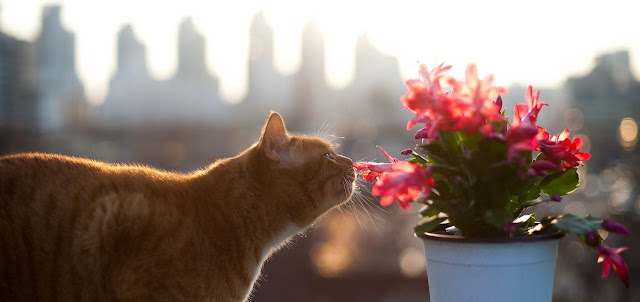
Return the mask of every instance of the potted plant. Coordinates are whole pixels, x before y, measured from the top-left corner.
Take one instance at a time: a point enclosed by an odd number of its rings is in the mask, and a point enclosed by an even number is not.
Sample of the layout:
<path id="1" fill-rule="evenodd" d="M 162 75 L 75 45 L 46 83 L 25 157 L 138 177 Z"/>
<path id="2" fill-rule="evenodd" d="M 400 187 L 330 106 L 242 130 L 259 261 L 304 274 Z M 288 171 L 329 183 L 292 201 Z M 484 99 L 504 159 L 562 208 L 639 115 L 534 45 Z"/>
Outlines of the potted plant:
<path id="1" fill-rule="evenodd" d="M 553 136 L 537 124 L 538 113 L 548 104 L 539 101 L 539 92 L 529 86 L 523 104 L 515 105 L 513 117 L 508 118 L 502 106 L 501 95 L 507 90 L 493 85 L 493 76 L 479 79 L 475 64 L 467 65 L 465 81 L 445 75 L 451 66 L 441 65 L 431 70 L 421 63 L 418 78 L 406 81 L 408 92 L 401 97 L 402 105 L 415 115 L 407 124 L 407 130 L 420 126 L 414 137 L 420 142 L 413 148 L 401 152 L 408 159 L 400 161 L 381 149 L 388 162 L 355 162 L 354 166 L 361 177 L 374 183 L 371 194 L 380 197 L 380 203 L 385 207 L 397 201 L 402 208 L 409 208 L 412 203 L 422 204 L 421 220 L 414 229 L 416 235 L 423 239 L 427 262 L 431 301 L 551 301 L 555 265 L 559 238 L 568 233 L 576 234 L 584 244 L 598 251 L 598 261 L 603 263 L 603 277 L 608 276 L 611 265 L 625 286 L 629 286 L 628 268 L 620 255 L 625 249 L 606 246 L 598 230 L 629 234 L 625 227 L 610 220 L 570 214 L 538 217 L 532 207 L 544 202 L 561 202 L 563 196 L 575 190 L 579 184 L 577 167 L 590 157 L 589 153 L 581 152 L 582 140 L 578 136 L 572 140 L 567 129 Z"/>

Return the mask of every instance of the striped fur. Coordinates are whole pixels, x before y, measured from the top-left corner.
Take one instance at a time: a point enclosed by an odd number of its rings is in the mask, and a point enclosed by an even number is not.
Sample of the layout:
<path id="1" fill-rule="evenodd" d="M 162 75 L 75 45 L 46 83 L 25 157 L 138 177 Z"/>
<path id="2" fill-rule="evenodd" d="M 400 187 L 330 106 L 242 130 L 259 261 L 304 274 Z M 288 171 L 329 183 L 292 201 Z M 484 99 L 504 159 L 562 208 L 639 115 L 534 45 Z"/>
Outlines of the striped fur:
<path id="1" fill-rule="evenodd" d="M 272 113 L 258 142 L 236 157 L 219 160 L 207 168 L 190 174 L 181 174 L 140 166 L 112 165 L 91 160 L 48 154 L 22 154 L 0 157 L 0 301 L 242 301 L 247 300 L 263 261 L 297 230 L 303 230 L 328 211 L 349 199 L 353 190 L 354 173 L 349 159 L 336 154 L 329 143 L 323 140 L 288 134 L 279 115 Z"/>

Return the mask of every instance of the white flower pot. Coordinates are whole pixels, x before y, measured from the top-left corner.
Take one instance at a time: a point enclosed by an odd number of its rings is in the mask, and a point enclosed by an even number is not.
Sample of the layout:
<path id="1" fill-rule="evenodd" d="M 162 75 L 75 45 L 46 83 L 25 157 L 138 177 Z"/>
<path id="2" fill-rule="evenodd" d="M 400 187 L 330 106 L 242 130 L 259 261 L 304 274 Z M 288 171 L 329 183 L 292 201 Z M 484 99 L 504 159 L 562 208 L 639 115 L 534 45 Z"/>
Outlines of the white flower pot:
<path id="1" fill-rule="evenodd" d="M 472 301 L 487 302 L 517 301 L 522 302 L 548 302 L 552 301 L 554 272 L 557 255 L 558 243 L 563 234 L 544 235 L 516 238 L 494 239 L 467 239 L 457 236 L 434 234 L 418 235 L 423 239 L 425 250 L 430 298 L 430 302 L 468 302 Z"/>

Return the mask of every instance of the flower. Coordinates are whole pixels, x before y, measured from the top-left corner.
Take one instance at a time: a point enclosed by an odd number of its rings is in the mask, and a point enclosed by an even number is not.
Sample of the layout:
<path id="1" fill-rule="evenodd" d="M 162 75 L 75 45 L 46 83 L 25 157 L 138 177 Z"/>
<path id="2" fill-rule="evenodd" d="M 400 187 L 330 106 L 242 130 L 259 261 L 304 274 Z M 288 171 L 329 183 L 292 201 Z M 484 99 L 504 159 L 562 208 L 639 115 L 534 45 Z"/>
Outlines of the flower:
<path id="1" fill-rule="evenodd" d="M 593 247 L 597 247 L 601 241 L 601 238 L 596 230 L 590 231 L 592 232 L 587 233 L 585 237 L 587 244 Z"/>
<path id="2" fill-rule="evenodd" d="M 540 151 L 544 154 L 546 159 L 557 164 L 561 172 L 567 169 L 565 168 L 570 168 L 578 166 L 578 161 L 586 161 L 591 157 L 590 153 L 584 152 L 579 152 L 582 147 L 583 143 L 582 139 L 580 137 L 576 137 L 572 142 L 569 136 L 570 133 L 568 129 L 564 129 L 562 132 L 549 138 L 549 133 L 545 130 L 539 135 L 540 139 L 538 143 Z"/>
<path id="3" fill-rule="evenodd" d="M 538 145 L 538 141 L 536 137 L 538 133 L 538 128 L 525 125 L 519 125 L 519 126 L 510 128 L 507 132 L 506 138 L 506 142 L 508 147 L 508 161 L 512 161 L 521 151 L 527 151 L 534 150 Z"/>
<path id="4" fill-rule="evenodd" d="M 603 228 L 607 231 L 621 234 L 630 235 L 630 231 L 623 225 L 619 223 L 612 221 L 608 219 L 603 219 L 602 223 L 601 224 Z"/>
<path id="5" fill-rule="evenodd" d="M 446 101 L 443 97 L 444 91 L 439 83 L 451 66 L 443 66 L 443 64 L 429 71 L 425 64 L 420 64 L 419 75 L 419 79 L 413 79 L 407 80 L 405 84 L 409 90 L 406 94 L 401 97 L 401 101 L 405 108 L 414 113 L 416 116 L 407 123 L 407 130 L 411 129 L 418 123 L 424 123 L 432 129 L 429 133 L 432 137 L 435 133 L 440 120 L 434 119 L 438 115 L 437 112 L 444 113 L 447 109 Z"/>
<path id="6" fill-rule="evenodd" d="M 537 175 L 539 176 L 543 176 L 547 175 L 547 171 L 551 171 L 557 169 L 557 165 L 550 161 L 540 159 L 542 160 L 537 160 L 533 163 L 531 165 L 528 170 L 528 175 L 531 176 Z M 551 198 L 555 201 L 561 201 L 561 196 L 555 195 Z M 557 196 L 560 200 L 554 200 L 554 196 Z"/>
<path id="7" fill-rule="evenodd" d="M 514 115 L 511 127 L 507 133 L 506 137 L 509 148 L 509 160 L 513 159 L 519 152 L 524 151 L 534 150 L 538 148 L 538 140 L 537 136 L 539 133 L 541 128 L 536 125 L 538 114 L 542 107 L 547 105 L 546 103 L 538 101 L 540 92 L 539 89 L 534 95 L 532 86 L 528 86 L 525 104 L 516 104 L 514 110 Z"/>
<path id="8" fill-rule="evenodd" d="M 379 196 L 382 206 L 388 206 L 397 201 L 402 208 L 409 208 L 412 201 L 426 205 L 420 212 L 422 219 L 415 232 L 430 232 L 438 228 L 446 230 L 455 228 L 458 235 L 465 237 L 516 237 L 542 233 L 575 233 L 587 247 L 599 250 L 599 262 L 603 262 L 603 276 L 608 275 L 611 264 L 627 287 L 629 282 L 628 268 L 619 253 L 627 248 L 609 248 L 597 231 L 603 229 L 616 233 L 629 234 L 628 229 L 610 220 L 572 214 L 549 216 L 536 220 L 536 212 L 524 211 L 545 201 L 559 202 L 579 185 L 577 166 L 590 158 L 590 153 L 580 151 L 583 140 L 579 137 L 572 140 L 567 129 L 551 137 L 548 131 L 537 124 L 541 109 L 549 104 L 540 101 L 540 91 L 534 91 L 532 86 L 528 86 L 524 103 L 515 105 L 512 121 L 504 115 L 502 95 L 506 90 L 493 84 L 493 75 L 479 79 L 475 63 L 467 66 L 464 80 L 458 80 L 445 74 L 451 68 L 442 64 L 430 71 L 421 63 L 418 78 L 405 81 L 408 91 L 400 99 L 404 108 L 415 114 L 407 123 L 407 131 L 421 124 L 414 136 L 420 142 L 414 148 L 402 150 L 401 154 L 410 157 L 406 160 L 397 160 L 380 147 L 388 162 L 355 162 L 354 167 L 364 179 L 373 182 L 372 195 Z"/>
<path id="9" fill-rule="evenodd" d="M 627 248 L 625 247 L 616 248 L 608 247 L 603 244 L 598 244 L 598 263 L 603 263 L 602 278 L 608 276 L 611 265 L 614 269 L 620 279 L 628 289 L 629 285 L 629 273 L 628 268 L 625 261 L 619 254 L 627 250 Z"/>
<path id="10" fill-rule="evenodd" d="M 403 155 L 407 155 L 412 154 L 413 150 L 411 149 L 405 149 L 401 151 L 402 156 Z"/>
<path id="11" fill-rule="evenodd" d="M 380 201 L 381 205 L 388 206 L 393 203 L 394 200 L 398 200 L 399 205 L 403 208 L 409 208 L 409 202 L 419 197 L 427 198 L 429 194 L 430 190 L 434 183 L 430 170 L 419 165 L 410 163 L 405 161 L 401 161 L 393 164 L 392 168 L 381 175 L 381 176 L 372 188 L 372 194 L 375 196 L 381 196 Z"/>
<path id="12" fill-rule="evenodd" d="M 532 86 L 528 86 L 526 97 L 526 104 L 516 104 L 514 110 L 514 120 L 511 126 L 518 127 L 522 124 L 528 124 L 534 126 L 536 125 L 537 119 L 539 112 L 543 106 L 547 106 L 549 104 L 542 102 L 538 102 L 540 91 L 538 90 L 534 95 Z"/>
<path id="13" fill-rule="evenodd" d="M 448 96 L 451 101 L 452 106 L 453 118 L 456 122 L 453 130 L 464 130 L 468 133 L 474 133 L 480 131 L 484 131 L 486 135 L 491 132 L 491 128 L 486 122 L 499 121 L 505 119 L 500 113 L 501 106 L 498 102 L 494 102 L 500 95 L 506 93 L 506 89 L 502 87 L 493 86 L 494 77 L 490 75 L 480 80 L 477 73 L 477 68 L 475 64 L 469 64 L 466 69 L 466 81 L 458 81 L 453 78 L 447 79 L 453 90 Z"/>
<path id="14" fill-rule="evenodd" d="M 389 163 L 365 162 L 362 161 L 353 163 L 353 167 L 361 174 L 364 179 L 370 182 L 374 182 L 378 178 L 380 174 L 391 169 L 394 163 L 399 162 L 399 160 L 390 156 L 384 149 L 379 146 L 377 146 L 383 153 L 385 157 L 389 160 Z"/>

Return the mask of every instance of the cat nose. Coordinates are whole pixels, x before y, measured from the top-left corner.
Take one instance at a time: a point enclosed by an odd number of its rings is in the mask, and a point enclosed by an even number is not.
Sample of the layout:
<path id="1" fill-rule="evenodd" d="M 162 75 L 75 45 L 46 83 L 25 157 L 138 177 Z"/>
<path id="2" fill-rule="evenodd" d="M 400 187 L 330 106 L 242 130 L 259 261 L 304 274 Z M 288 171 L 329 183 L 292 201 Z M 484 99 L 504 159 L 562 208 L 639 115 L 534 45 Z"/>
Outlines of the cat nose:
<path id="1" fill-rule="evenodd" d="M 340 155 L 338 155 L 338 159 L 340 159 L 340 161 L 344 162 L 349 165 L 352 165 L 353 162 L 352 161 L 350 158 Z"/>

